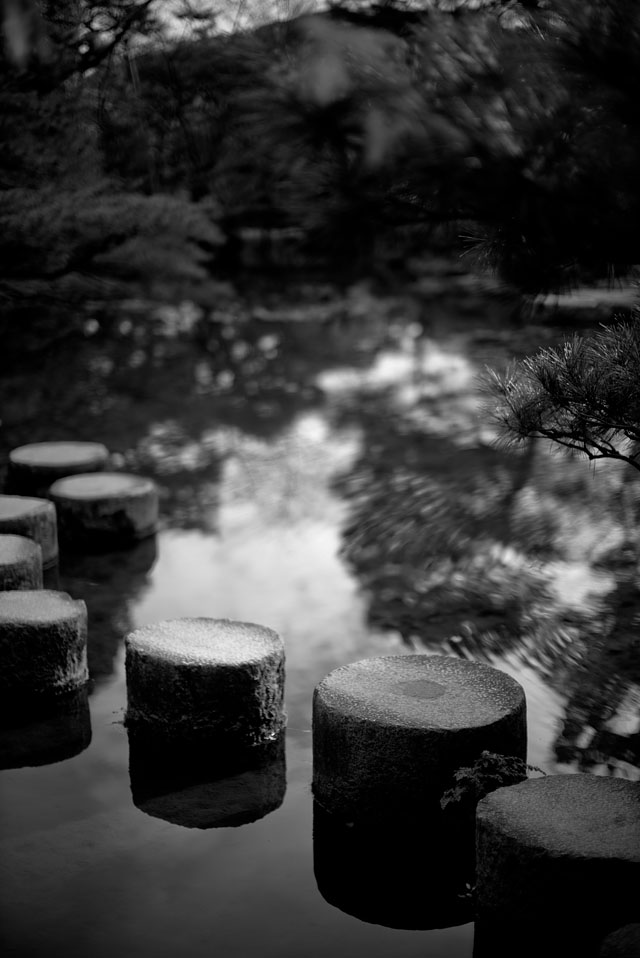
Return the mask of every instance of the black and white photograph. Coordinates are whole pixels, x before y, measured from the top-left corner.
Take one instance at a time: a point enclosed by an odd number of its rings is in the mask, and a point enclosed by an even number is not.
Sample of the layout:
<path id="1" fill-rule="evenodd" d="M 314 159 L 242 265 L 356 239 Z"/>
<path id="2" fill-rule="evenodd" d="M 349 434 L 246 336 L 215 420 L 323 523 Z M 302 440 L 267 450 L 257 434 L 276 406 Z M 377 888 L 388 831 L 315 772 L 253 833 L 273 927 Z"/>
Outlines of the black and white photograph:
<path id="1" fill-rule="evenodd" d="M 5 958 L 640 958 L 640 2 L 634 0 L 0 0 L 0 954 Z"/>

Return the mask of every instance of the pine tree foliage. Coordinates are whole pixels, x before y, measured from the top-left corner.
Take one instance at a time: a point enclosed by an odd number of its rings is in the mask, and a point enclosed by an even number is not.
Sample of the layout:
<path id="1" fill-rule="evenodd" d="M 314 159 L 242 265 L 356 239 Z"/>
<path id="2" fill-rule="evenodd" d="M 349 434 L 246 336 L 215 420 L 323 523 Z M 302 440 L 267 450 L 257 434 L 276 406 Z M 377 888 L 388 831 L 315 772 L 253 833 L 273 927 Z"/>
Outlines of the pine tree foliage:
<path id="1" fill-rule="evenodd" d="M 145 36 L 149 27 L 150 2 L 117 0 L 110 3 L 59 3 L 42 5 L 40 27 L 46 38 L 46 47 L 29 48 L 29 24 L 23 26 L 24 38 L 15 24 L 6 32 L 4 57 L 0 59 L 0 135 L 5 146 L 0 157 L 0 301 L 8 310 L 32 310 L 35 304 L 79 303 L 92 296 L 115 297 L 142 290 L 167 294 L 173 284 L 200 284 L 208 277 L 210 262 L 224 238 L 215 223 L 211 204 L 196 204 L 178 195 L 143 195 L 135 186 L 114 179 L 105 168 L 96 117 L 101 85 L 108 81 L 107 61 L 120 55 L 124 44 Z"/>
<path id="2" fill-rule="evenodd" d="M 492 412 L 507 435 L 516 441 L 535 436 L 542 437 L 558 445 L 583 454 L 590 460 L 607 458 L 621 460 L 640 470 L 640 330 L 636 324 L 618 323 L 589 337 L 576 336 L 557 348 L 545 349 L 520 361 L 504 375 L 490 373 L 490 388 L 499 405 Z"/>
<path id="3" fill-rule="evenodd" d="M 0 294 L 10 300 L 23 286 L 25 292 L 34 291 L 62 280 L 68 292 L 72 278 L 78 286 L 77 294 L 101 288 L 116 293 L 129 282 L 143 283 L 148 292 L 172 278 L 199 281 L 206 279 L 211 254 L 222 241 L 221 233 L 203 209 L 166 195 L 146 196 L 110 191 L 95 185 L 66 194 L 58 190 L 9 190 L 0 194 L 0 218 L 6 230 L 0 248 L 4 271 Z"/>

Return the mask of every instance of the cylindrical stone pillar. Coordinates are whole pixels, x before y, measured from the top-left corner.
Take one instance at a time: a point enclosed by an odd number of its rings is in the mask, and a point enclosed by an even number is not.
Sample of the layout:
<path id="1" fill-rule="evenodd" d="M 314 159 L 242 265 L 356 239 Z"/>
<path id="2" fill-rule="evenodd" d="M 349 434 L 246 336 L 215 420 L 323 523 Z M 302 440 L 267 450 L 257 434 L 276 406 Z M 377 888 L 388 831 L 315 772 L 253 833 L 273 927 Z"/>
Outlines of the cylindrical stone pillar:
<path id="1" fill-rule="evenodd" d="M 285 723 L 283 703 L 284 683 L 284 645 L 280 636 L 270 629 L 250 623 L 204 618 L 185 618 L 159 622 L 142 628 L 128 635 L 125 641 L 126 653 L 127 704 L 126 723 L 128 728 L 153 740 L 188 745 L 207 744 L 221 753 L 264 745 L 278 736 Z"/>
<path id="2" fill-rule="evenodd" d="M 56 510 L 54 505 L 46 499 L 11 495 L 0 495 L 0 533 L 20 535 L 32 539 L 39 544 L 42 550 L 43 570 L 51 569 L 58 562 L 58 544 Z"/>
<path id="3" fill-rule="evenodd" d="M 559 954 L 574 954 L 586 958 L 598 955 L 600 942 L 608 932 L 634 919 L 638 913 L 640 878 L 640 783 L 626 780 L 577 774 L 548 776 L 495 790 L 478 803 L 476 815 L 476 884 L 477 912 L 475 956 L 531 956 L 547 953 L 550 940 Z"/>
<path id="4" fill-rule="evenodd" d="M 94 442 L 80 442 L 55 441 L 28 444 L 13 449 L 8 456 L 7 491 L 25 495 L 46 495 L 51 484 L 61 478 L 83 473 L 92 473 L 105 469 L 109 458 L 109 452 L 104 445 Z"/>
<path id="5" fill-rule="evenodd" d="M 27 589 L 41 589 L 43 585 L 43 574 L 42 551 L 40 545 L 33 540 L 23 536 L 4 534 L 0 534 L 0 591 Z"/>
<path id="6" fill-rule="evenodd" d="M 484 750 L 526 758 L 526 706 L 523 688 L 509 676 L 491 667 L 452 657 L 421 655 L 400 655 L 362 660 L 332 671 L 315 689 L 313 701 L 313 790 L 315 798 L 326 810 L 345 821 L 369 824 L 415 821 L 422 825 L 427 817 L 440 814 L 440 799 L 458 767 L 472 764 Z"/>
<path id="7" fill-rule="evenodd" d="M 48 493 L 57 510 L 60 539 L 66 543 L 83 547 L 116 547 L 129 545 L 157 532 L 159 501 L 157 486 L 149 479 L 129 474 L 104 472 L 63 478 L 53 483 Z"/>
<path id="8" fill-rule="evenodd" d="M 85 603 L 73 599 L 66 593 L 47 590 L 19 590 L 0 593 L 0 696 L 3 712 L 9 716 L 26 709 L 59 701 L 61 697 L 83 687 L 88 680 L 87 659 L 87 616 Z"/>

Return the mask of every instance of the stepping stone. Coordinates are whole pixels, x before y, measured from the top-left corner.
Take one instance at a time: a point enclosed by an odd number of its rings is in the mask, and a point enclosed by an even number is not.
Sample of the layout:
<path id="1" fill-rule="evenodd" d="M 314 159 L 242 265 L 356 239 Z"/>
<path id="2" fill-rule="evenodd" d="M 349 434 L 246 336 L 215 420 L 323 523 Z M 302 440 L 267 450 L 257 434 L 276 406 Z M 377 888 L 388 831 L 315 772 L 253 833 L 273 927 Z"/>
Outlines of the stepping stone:
<path id="1" fill-rule="evenodd" d="M 83 687 L 88 680 L 87 657 L 87 618 L 85 602 L 73 600 L 67 593 L 50 590 L 19 590 L 0 593 L 0 698 L 4 711 L 9 715 L 35 704 L 54 703 L 64 695 Z"/>
<path id="2" fill-rule="evenodd" d="M 620 928 L 613 932 L 603 941 L 599 954 L 599 958 L 640 958 L 640 923 L 633 923 Z"/>
<path id="3" fill-rule="evenodd" d="M 10 495 L 0 495 L 0 534 L 12 534 L 24 536 L 33 540 L 40 545 L 42 552 L 42 562 L 44 571 L 51 568 L 58 562 L 58 543 L 56 509 L 50 501 L 40 498 Z"/>
<path id="4" fill-rule="evenodd" d="M 82 473 L 91 473 L 103 470 L 108 463 L 109 453 L 105 445 L 93 442 L 40 442 L 21 446 L 11 451 L 8 458 L 7 490 L 21 494 L 44 495 L 52 483 L 61 478 Z"/>
<path id="5" fill-rule="evenodd" d="M 235 827 L 259 820 L 281 806 L 286 791 L 285 734 L 281 732 L 275 740 L 263 746 L 252 747 L 250 756 L 243 754 L 230 765 L 219 765 L 208 746 L 194 751 L 185 759 L 184 753 L 172 758 L 164 747 L 158 755 L 148 748 L 149 741 L 141 740 L 129 729 L 129 770 L 133 803 L 144 813 L 184 827 L 204 829 L 222 827 Z"/>
<path id="6" fill-rule="evenodd" d="M 598 955 L 599 944 L 608 932 L 633 920 L 638 914 L 640 879 L 640 782 L 581 774 L 535 778 L 513 786 L 497 789 L 478 803 L 476 815 L 476 879 L 477 913 L 476 939 L 478 955 L 538 955 L 547 952 L 551 939 L 559 954 Z M 523 936 L 514 949 L 514 928 Z"/>
<path id="7" fill-rule="evenodd" d="M 185 618 L 163 621 L 144 627 L 128 635 L 125 641 L 126 655 L 127 703 L 126 723 L 129 729 L 146 732 L 151 740 L 160 739 L 169 742 L 210 744 L 222 752 L 262 745 L 276 738 L 286 723 L 283 705 L 284 683 L 284 645 L 280 636 L 272 630 L 255 624 L 206 618 Z"/>
<path id="8" fill-rule="evenodd" d="M 313 794 L 321 806 L 344 821 L 370 825 L 412 820 L 422 826 L 430 816 L 440 816 L 440 799 L 458 768 L 472 764 L 483 750 L 524 758 L 526 754 L 526 706 L 523 688 L 509 676 L 491 667 L 453 657 L 422 655 L 402 655 L 365 659 L 334 670 L 316 687 L 313 700 Z"/>
<path id="9" fill-rule="evenodd" d="M 61 541 L 79 546 L 108 548 L 129 545 L 157 532 L 159 500 L 157 487 L 150 479 L 123 473 L 109 473 L 103 472 L 60 479 L 51 485 L 49 495 L 57 510 L 59 532 Z"/>
<path id="10" fill-rule="evenodd" d="M 86 749 L 91 741 L 91 722 L 87 691 L 86 687 L 66 696 L 44 715 L 23 716 L 17 724 L 6 721 L 0 724 L 0 768 L 4 769 L 41 766 L 57 763 L 76 756 Z"/>
<path id="11" fill-rule="evenodd" d="M 24 536 L 5 534 L 0 534 L 0 590 L 39 589 L 43 587 L 42 550 L 39 544 Z"/>

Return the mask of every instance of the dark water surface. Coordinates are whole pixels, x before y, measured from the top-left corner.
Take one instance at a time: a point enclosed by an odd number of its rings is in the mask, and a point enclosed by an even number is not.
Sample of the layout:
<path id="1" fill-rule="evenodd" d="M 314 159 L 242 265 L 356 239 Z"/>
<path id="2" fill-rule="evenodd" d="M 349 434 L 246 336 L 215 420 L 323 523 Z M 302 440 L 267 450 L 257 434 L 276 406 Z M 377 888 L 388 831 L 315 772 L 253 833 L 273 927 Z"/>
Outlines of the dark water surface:
<path id="1" fill-rule="evenodd" d="M 314 316 L 304 305 L 278 313 L 278 301 L 254 316 L 230 300 L 205 318 L 189 308 L 142 315 L 132 307 L 117 323 L 91 321 L 41 352 L 26 348 L 3 382 L 3 452 L 28 441 L 73 438 L 103 441 L 115 454 L 117 467 L 154 477 L 162 490 L 162 527 L 157 537 L 119 555 L 63 556 L 55 585 L 88 603 L 91 682 L 88 704 L 82 703 L 48 735 L 57 741 L 48 758 L 31 752 L 39 766 L 7 768 L 0 773 L 2 892 L 0 894 L 2 953 L 17 956 L 222 956 L 225 958 L 366 955 L 370 958 L 464 958 L 472 955 L 473 928 L 464 912 L 448 911 L 432 892 L 431 862 L 423 860 L 424 911 L 421 931 L 387 927 L 384 914 L 363 920 L 331 904 L 331 843 L 314 849 L 323 862 L 323 894 L 315 880 L 310 735 L 312 689 L 335 666 L 376 655 L 420 650 L 487 660 L 518 678 L 526 690 L 529 711 L 529 762 L 548 770 L 640 778 L 640 667 L 635 543 L 640 495 L 636 477 L 617 465 L 596 468 L 536 448 L 519 455 L 496 446 L 476 377 L 485 365 L 557 340 L 563 331 L 555 326 L 509 327 L 495 302 L 474 311 L 471 300 L 426 303 L 373 295 L 363 286 L 346 292 L 338 307 Z M 123 637 L 130 629 L 165 618 L 212 616 L 258 622 L 281 632 L 286 644 L 287 765 L 230 783 L 233 799 L 263 815 L 244 826 L 201 827 L 208 804 L 222 794 L 189 784 L 177 795 L 149 801 L 122 724 L 126 701 Z M 25 730 L 2 740 L 11 759 L 5 764 L 29 765 Z M 345 902 L 342 862 L 336 861 L 336 886 Z M 261 781 L 269 796 L 260 809 Z M 392 888 L 400 876 L 381 876 Z"/>

